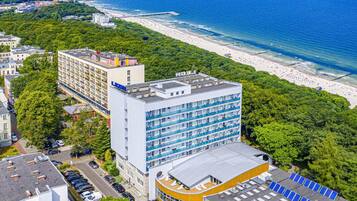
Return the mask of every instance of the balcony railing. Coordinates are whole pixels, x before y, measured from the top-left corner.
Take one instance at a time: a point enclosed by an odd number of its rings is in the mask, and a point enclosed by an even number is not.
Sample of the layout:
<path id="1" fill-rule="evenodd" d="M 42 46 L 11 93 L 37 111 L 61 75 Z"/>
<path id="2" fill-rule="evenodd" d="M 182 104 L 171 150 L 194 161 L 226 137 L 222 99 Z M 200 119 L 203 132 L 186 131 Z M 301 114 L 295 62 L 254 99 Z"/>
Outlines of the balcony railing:
<path id="1" fill-rule="evenodd" d="M 228 109 L 225 109 L 214 112 L 211 112 L 206 114 L 198 115 L 194 117 L 181 119 L 174 121 L 173 121 L 166 123 L 161 124 L 156 126 L 150 127 L 146 127 L 146 130 L 149 131 L 154 130 L 160 128 L 167 127 L 173 125 L 182 123 L 194 120 L 198 120 L 198 119 L 219 114 L 222 114 L 230 111 L 239 110 L 240 108 L 240 106 L 235 106 L 237 107 L 232 107 Z"/>
<path id="2" fill-rule="evenodd" d="M 235 102 L 235 101 L 239 101 L 241 99 L 239 96 L 238 98 L 234 98 L 229 100 L 216 102 L 214 103 L 206 104 L 194 107 L 191 107 L 178 110 L 167 112 L 156 115 L 151 116 L 147 116 L 146 119 L 147 121 L 155 119 L 169 116 L 191 111 L 204 108 L 218 105 Z"/>
<path id="3" fill-rule="evenodd" d="M 219 123 L 224 122 L 235 119 L 240 118 L 240 115 L 236 115 L 229 117 L 221 119 L 222 120 L 217 120 L 215 121 L 202 124 L 196 126 L 192 126 L 188 128 L 178 130 L 168 133 L 151 137 L 147 137 L 147 141 L 149 141 L 156 140 L 161 138 L 166 137 L 180 133 L 188 131 L 192 131 L 192 130 L 204 127 L 213 125 Z"/>
<path id="4" fill-rule="evenodd" d="M 187 146 L 184 148 L 173 150 L 164 154 L 160 154 L 155 156 L 149 157 L 147 157 L 147 162 L 158 159 L 159 158 L 165 157 L 173 154 L 177 154 L 184 151 L 188 151 L 188 150 L 196 148 L 202 146 L 217 142 L 221 140 L 236 136 L 240 135 L 240 132 L 237 132 L 230 135 L 224 136 L 217 138 L 202 142 L 202 143 L 195 144 L 190 146 Z"/>
<path id="5" fill-rule="evenodd" d="M 161 144 L 159 145 L 147 147 L 146 151 L 151 151 L 157 149 L 158 149 L 175 144 L 186 141 L 194 139 L 208 135 L 215 133 L 216 133 L 227 130 L 240 126 L 240 124 L 236 124 L 231 126 L 225 127 L 224 127 L 210 131 L 204 132 L 197 135 L 194 135 L 187 138 L 184 138 L 170 142 Z"/>

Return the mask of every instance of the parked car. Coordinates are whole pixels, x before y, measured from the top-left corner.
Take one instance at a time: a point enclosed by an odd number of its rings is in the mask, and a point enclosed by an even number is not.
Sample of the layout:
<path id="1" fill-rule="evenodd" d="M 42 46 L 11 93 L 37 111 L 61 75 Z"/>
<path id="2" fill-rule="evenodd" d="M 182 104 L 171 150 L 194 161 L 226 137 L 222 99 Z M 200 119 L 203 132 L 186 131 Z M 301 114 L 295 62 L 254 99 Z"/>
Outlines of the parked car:
<path id="1" fill-rule="evenodd" d="M 102 198 L 102 194 L 98 192 L 95 192 L 89 196 L 88 196 L 83 200 L 86 201 L 97 201 L 101 199 Z"/>
<path id="2" fill-rule="evenodd" d="M 110 184 L 114 183 L 115 182 L 115 178 L 114 177 L 110 175 L 106 175 L 105 177 L 104 175 L 104 179 Z"/>
<path id="3" fill-rule="evenodd" d="M 84 178 L 78 178 L 80 179 L 72 180 L 70 183 L 73 185 L 83 182 L 88 182 L 88 180 Z"/>
<path id="4" fill-rule="evenodd" d="M 95 169 L 99 168 L 99 166 L 95 161 L 91 161 L 88 163 L 91 168 Z"/>
<path id="5" fill-rule="evenodd" d="M 57 145 L 61 147 L 65 145 L 63 141 L 64 140 L 56 140 Z"/>
<path id="6" fill-rule="evenodd" d="M 18 138 L 15 132 L 12 132 L 11 134 L 11 138 L 12 142 L 17 142 L 18 140 Z"/>
<path id="7" fill-rule="evenodd" d="M 123 192 L 122 195 L 123 197 L 129 199 L 131 201 L 135 201 L 135 198 L 128 192 Z"/>
<path id="8" fill-rule="evenodd" d="M 54 148 L 58 148 L 59 146 L 56 141 L 52 138 L 50 138 L 48 139 L 51 144 L 51 147 Z"/>
<path id="9" fill-rule="evenodd" d="M 60 161 L 55 160 L 51 160 L 52 163 L 56 166 L 62 165 L 64 164 Z"/>
<path id="10" fill-rule="evenodd" d="M 69 170 L 65 172 L 64 175 L 66 177 L 69 175 L 75 174 L 79 174 L 79 172 L 74 170 Z"/>
<path id="11" fill-rule="evenodd" d="M 87 186 L 88 185 L 93 186 L 86 181 L 83 181 L 78 183 L 74 185 L 73 185 L 75 189 L 78 189 L 82 187 L 83 186 Z"/>
<path id="12" fill-rule="evenodd" d="M 61 151 L 57 149 L 51 149 L 47 151 L 47 155 L 53 155 L 61 153 Z"/>
<path id="13" fill-rule="evenodd" d="M 94 194 L 93 193 L 92 191 L 86 191 L 82 193 L 81 192 L 80 196 L 83 200 L 84 199 L 89 196 Z"/>
<path id="14" fill-rule="evenodd" d="M 87 185 L 83 186 L 75 191 L 79 192 L 77 193 L 81 193 L 87 191 L 94 191 L 94 187 L 90 185 Z"/>
<path id="15" fill-rule="evenodd" d="M 113 183 L 112 186 L 117 192 L 121 193 L 125 192 L 125 188 L 121 185 L 118 183 Z"/>
<path id="16" fill-rule="evenodd" d="M 70 182 L 74 180 L 82 178 L 82 176 L 80 175 L 74 174 L 76 175 L 71 175 L 66 178 L 68 182 L 69 181 Z"/>

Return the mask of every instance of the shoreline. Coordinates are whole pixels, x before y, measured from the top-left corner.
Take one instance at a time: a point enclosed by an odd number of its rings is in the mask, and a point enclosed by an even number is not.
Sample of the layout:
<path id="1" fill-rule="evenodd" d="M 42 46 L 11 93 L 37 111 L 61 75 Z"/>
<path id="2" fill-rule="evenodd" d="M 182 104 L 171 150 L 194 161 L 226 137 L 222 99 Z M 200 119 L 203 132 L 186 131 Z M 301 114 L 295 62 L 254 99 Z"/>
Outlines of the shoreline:
<path id="1" fill-rule="evenodd" d="M 232 60 L 243 64 L 251 66 L 258 71 L 264 71 L 295 84 L 316 89 L 320 88 L 325 91 L 345 97 L 350 103 L 351 108 L 357 106 L 357 88 L 340 82 L 328 80 L 313 74 L 298 70 L 293 67 L 265 57 L 262 55 L 255 55 L 239 49 L 233 46 L 206 36 L 193 33 L 187 30 L 183 30 L 175 27 L 158 22 L 149 18 L 129 17 L 127 18 L 121 19 L 139 24 L 147 28 L 160 33 L 164 35 L 214 53 L 224 57 L 226 54 L 230 54 Z M 126 13 L 114 10 L 110 10 L 91 2 L 85 2 L 87 5 L 96 7 L 99 10 L 108 14 L 114 17 L 119 17 L 125 15 Z M 301 64 L 307 64 L 304 60 Z"/>

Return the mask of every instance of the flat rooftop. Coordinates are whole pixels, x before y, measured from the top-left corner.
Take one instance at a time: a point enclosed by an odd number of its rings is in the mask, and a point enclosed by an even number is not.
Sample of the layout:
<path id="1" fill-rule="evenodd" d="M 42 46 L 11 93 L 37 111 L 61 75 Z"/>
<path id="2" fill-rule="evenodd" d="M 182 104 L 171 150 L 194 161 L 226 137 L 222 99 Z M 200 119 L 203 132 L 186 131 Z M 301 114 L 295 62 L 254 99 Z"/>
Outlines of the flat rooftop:
<path id="1" fill-rule="evenodd" d="M 29 53 L 36 53 L 43 54 L 45 51 L 37 47 L 29 46 L 19 46 L 21 47 L 13 48 L 12 48 L 11 52 L 16 54 Z"/>
<path id="2" fill-rule="evenodd" d="M 33 160 L 38 156 L 45 156 L 39 152 L 34 154 L 29 154 L 12 157 L 5 160 L 0 161 L 0 194 L 1 200 L 12 201 L 17 201 L 29 198 L 26 191 L 32 192 L 32 195 L 36 195 L 35 189 L 37 189 L 41 192 L 45 192 L 48 191 L 47 186 L 52 187 L 67 185 L 63 177 L 60 173 L 51 162 L 47 160 L 42 162 L 38 160 Z"/>
<path id="3" fill-rule="evenodd" d="M 204 180 L 208 178 L 213 177 L 224 183 L 243 173 L 263 164 L 268 163 L 268 161 L 264 161 L 256 156 L 259 155 L 266 154 L 243 143 L 232 143 L 221 147 L 204 152 L 180 164 L 169 171 L 169 175 L 173 177 L 189 188 L 191 188 L 197 185 Z"/>
<path id="4" fill-rule="evenodd" d="M 193 73 L 186 75 L 182 76 L 178 76 L 174 78 L 143 83 L 130 85 L 126 87 L 126 93 L 131 96 L 138 99 L 142 100 L 148 103 L 153 102 L 165 100 L 168 99 L 157 95 L 153 89 L 162 91 L 179 87 L 190 86 L 191 90 L 191 93 L 185 95 L 191 95 L 203 93 L 213 91 L 231 88 L 234 88 L 241 85 L 239 83 L 235 83 L 222 80 L 200 73 Z M 161 88 L 156 87 L 157 84 L 161 84 Z M 177 98 L 181 96 L 176 96 L 171 98 Z"/>
<path id="5" fill-rule="evenodd" d="M 66 50 L 58 51 L 86 61 L 100 66 L 104 68 L 110 69 L 120 67 L 110 64 L 102 62 L 104 61 L 100 61 L 91 58 L 92 55 L 96 55 L 101 58 L 105 60 L 113 60 L 117 57 L 121 60 L 129 59 L 130 60 L 138 60 L 135 58 L 125 54 L 121 54 L 112 52 L 99 52 L 86 48 L 82 49 L 78 49 Z M 134 64 L 137 65 L 139 64 Z"/>

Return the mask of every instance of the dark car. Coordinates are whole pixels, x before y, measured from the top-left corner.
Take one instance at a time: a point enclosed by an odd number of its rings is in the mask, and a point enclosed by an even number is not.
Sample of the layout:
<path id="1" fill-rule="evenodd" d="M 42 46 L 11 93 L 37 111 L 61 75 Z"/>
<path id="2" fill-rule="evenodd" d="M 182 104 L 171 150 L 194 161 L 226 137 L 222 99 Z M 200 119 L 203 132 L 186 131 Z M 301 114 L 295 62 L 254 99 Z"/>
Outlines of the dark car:
<path id="1" fill-rule="evenodd" d="M 77 193 L 82 193 L 86 191 L 94 191 L 94 187 L 90 185 L 87 185 L 83 186 L 75 191 L 79 192 Z"/>
<path id="2" fill-rule="evenodd" d="M 61 151 L 57 149 L 51 149 L 47 151 L 47 155 L 54 155 L 60 153 L 61 153 Z"/>
<path id="3" fill-rule="evenodd" d="M 66 178 L 69 182 L 70 182 L 74 180 L 82 178 L 82 176 L 80 175 L 71 175 Z"/>
<path id="4" fill-rule="evenodd" d="M 123 195 L 122 196 L 125 198 L 129 199 L 131 201 L 135 201 L 135 199 L 129 192 L 125 192 L 121 194 Z"/>
<path id="5" fill-rule="evenodd" d="M 117 192 L 121 193 L 125 192 L 125 188 L 121 185 L 118 183 L 113 183 L 112 186 Z"/>
<path id="6" fill-rule="evenodd" d="M 91 161 L 87 164 L 90 164 L 88 165 L 94 169 L 95 169 L 99 168 L 99 166 L 95 161 Z"/>
<path id="7" fill-rule="evenodd" d="M 77 175 L 81 175 L 79 173 L 73 172 L 69 172 L 71 173 L 66 173 L 63 175 L 67 178 L 71 176 Z"/>
<path id="8" fill-rule="evenodd" d="M 51 160 L 52 163 L 56 166 L 63 165 L 63 163 L 59 161 L 55 160 Z"/>
<path id="9" fill-rule="evenodd" d="M 83 186 L 88 186 L 86 185 L 93 186 L 86 181 L 84 181 L 79 183 L 78 183 L 74 185 L 74 188 L 77 189 L 81 188 Z"/>
<path id="10" fill-rule="evenodd" d="M 73 185 L 83 182 L 88 182 L 88 180 L 84 178 L 79 178 L 81 179 L 72 180 L 70 183 Z"/>
<path id="11" fill-rule="evenodd" d="M 106 175 L 105 177 L 104 175 L 104 179 L 110 184 L 114 183 L 115 182 L 115 178 L 114 177 L 110 175 Z"/>
<path id="12" fill-rule="evenodd" d="M 73 174 L 79 174 L 79 172 L 74 170 L 69 170 L 65 172 L 64 175 L 66 177 Z"/>

